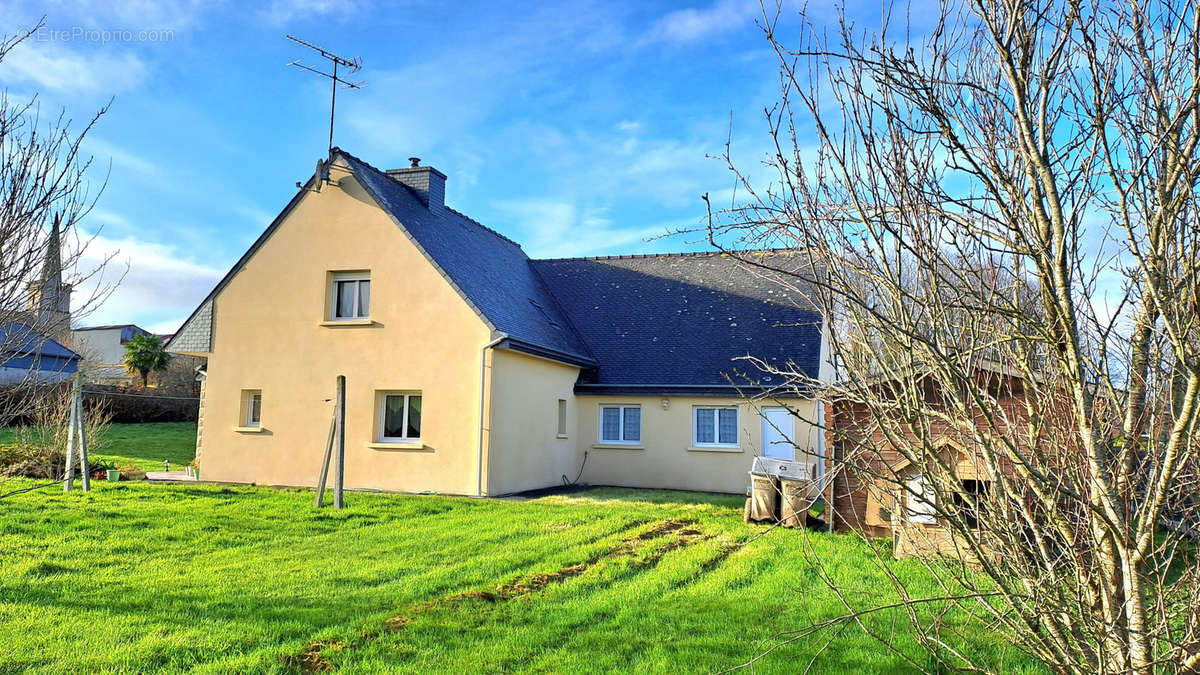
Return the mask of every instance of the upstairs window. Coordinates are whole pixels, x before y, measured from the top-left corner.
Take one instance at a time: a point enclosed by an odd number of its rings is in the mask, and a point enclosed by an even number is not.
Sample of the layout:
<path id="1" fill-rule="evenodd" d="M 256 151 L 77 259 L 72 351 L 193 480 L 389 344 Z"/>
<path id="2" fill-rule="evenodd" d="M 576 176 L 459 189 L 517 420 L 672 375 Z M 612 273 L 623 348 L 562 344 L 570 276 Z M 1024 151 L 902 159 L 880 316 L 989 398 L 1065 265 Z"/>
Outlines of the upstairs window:
<path id="1" fill-rule="evenodd" d="M 420 393 L 387 392 L 380 395 L 379 427 L 378 440 L 384 443 L 410 443 L 419 442 L 421 437 L 422 397 Z"/>
<path id="2" fill-rule="evenodd" d="M 336 321 L 364 320 L 369 317 L 370 305 L 370 275 L 364 271 L 354 273 L 335 273 L 331 278 L 330 319 Z"/>
<path id="3" fill-rule="evenodd" d="M 694 429 L 694 445 L 700 447 L 738 447 L 738 430 L 737 407 L 696 407 L 694 411 L 695 420 Z"/>
<path id="4" fill-rule="evenodd" d="M 641 442 L 640 423 L 641 406 L 601 406 L 600 440 L 602 443 L 617 444 L 636 444 Z"/>

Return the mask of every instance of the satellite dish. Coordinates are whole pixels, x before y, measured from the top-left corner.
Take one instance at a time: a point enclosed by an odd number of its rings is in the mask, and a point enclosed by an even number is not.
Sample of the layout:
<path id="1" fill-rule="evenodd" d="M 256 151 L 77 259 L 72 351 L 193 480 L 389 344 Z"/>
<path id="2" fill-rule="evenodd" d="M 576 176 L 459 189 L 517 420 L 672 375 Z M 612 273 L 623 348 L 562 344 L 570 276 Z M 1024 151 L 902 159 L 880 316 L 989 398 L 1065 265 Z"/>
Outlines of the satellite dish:
<path id="1" fill-rule="evenodd" d="M 315 176 L 315 190 L 319 193 L 325 181 L 326 183 L 329 179 L 329 167 L 327 162 L 323 160 L 318 160 L 317 162 Z"/>

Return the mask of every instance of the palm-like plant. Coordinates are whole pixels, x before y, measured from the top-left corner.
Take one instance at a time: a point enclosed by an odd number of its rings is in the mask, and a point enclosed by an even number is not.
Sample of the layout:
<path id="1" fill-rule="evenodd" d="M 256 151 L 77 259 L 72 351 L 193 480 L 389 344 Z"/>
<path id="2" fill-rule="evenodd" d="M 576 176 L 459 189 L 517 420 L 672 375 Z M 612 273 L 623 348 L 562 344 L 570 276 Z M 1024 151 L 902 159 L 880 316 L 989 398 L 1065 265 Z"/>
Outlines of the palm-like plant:
<path id="1" fill-rule="evenodd" d="M 148 385 L 148 377 L 151 372 L 162 372 L 168 369 L 171 357 L 165 350 L 163 342 L 159 337 L 152 335 L 138 335 L 130 339 L 126 346 L 124 364 L 129 372 L 135 372 L 139 374 L 144 388 Z"/>

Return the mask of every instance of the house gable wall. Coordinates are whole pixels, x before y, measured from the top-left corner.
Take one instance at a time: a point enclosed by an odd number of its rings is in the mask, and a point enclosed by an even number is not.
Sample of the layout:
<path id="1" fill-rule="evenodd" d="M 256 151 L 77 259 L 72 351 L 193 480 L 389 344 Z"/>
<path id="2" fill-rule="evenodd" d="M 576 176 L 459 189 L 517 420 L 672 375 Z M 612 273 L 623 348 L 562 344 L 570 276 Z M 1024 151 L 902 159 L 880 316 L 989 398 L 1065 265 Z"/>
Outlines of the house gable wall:
<path id="1" fill-rule="evenodd" d="M 279 226 L 230 279 L 211 304 L 214 328 L 205 384 L 203 473 L 208 480 L 308 486 L 315 483 L 328 434 L 337 374 L 347 377 L 345 486 L 394 490 L 428 490 L 456 494 L 476 493 L 480 382 L 480 349 L 490 338 L 490 330 L 394 223 L 349 176 L 333 176 L 341 182 L 305 195 Z M 423 397 L 422 443 L 420 448 L 375 448 L 377 421 L 376 392 L 383 390 L 420 391 Z M 370 326 L 325 326 L 330 271 L 369 270 L 371 282 Z M 261 432 L 239 432 L 242 390 L 262 390 Z"/>

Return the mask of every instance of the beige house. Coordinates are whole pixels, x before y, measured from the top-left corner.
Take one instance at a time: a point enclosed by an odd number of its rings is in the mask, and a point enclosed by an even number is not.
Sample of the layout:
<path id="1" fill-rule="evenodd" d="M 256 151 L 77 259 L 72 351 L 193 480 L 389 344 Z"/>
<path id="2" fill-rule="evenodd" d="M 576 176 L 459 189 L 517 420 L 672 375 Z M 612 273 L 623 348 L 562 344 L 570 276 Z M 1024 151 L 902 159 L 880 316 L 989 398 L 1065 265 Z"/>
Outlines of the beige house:
<path id="1" fill-rule="evenodd" d="M 770 381 L 740 357 L 752 355 L 778 365 L 792 364 L 815 377 L 826 375 L 820 318 L 800 295 L 718 253 L 548 260 L 531 260 L 516 243 L 444 205 L 445 175 L 414 160 L 411 167 L 383 172 L 338 148 L 184 324 L 168 345 L 171 352 L 207 357 L 197 453 L 206 480 L 312 486 L 317 478 L 329 428 L 337 375 L 347 377 L 346 487 L 472 495 L 499 495 L 552 486 L 577 478 L 581 483 L 742 493 L 755 454 L 813 461 L 822 450 L 823 436 L 808 424 L 824 409 L 809 398 L 780 395 Z M 787 262 L 788 252 L 763 252 Z"/>

